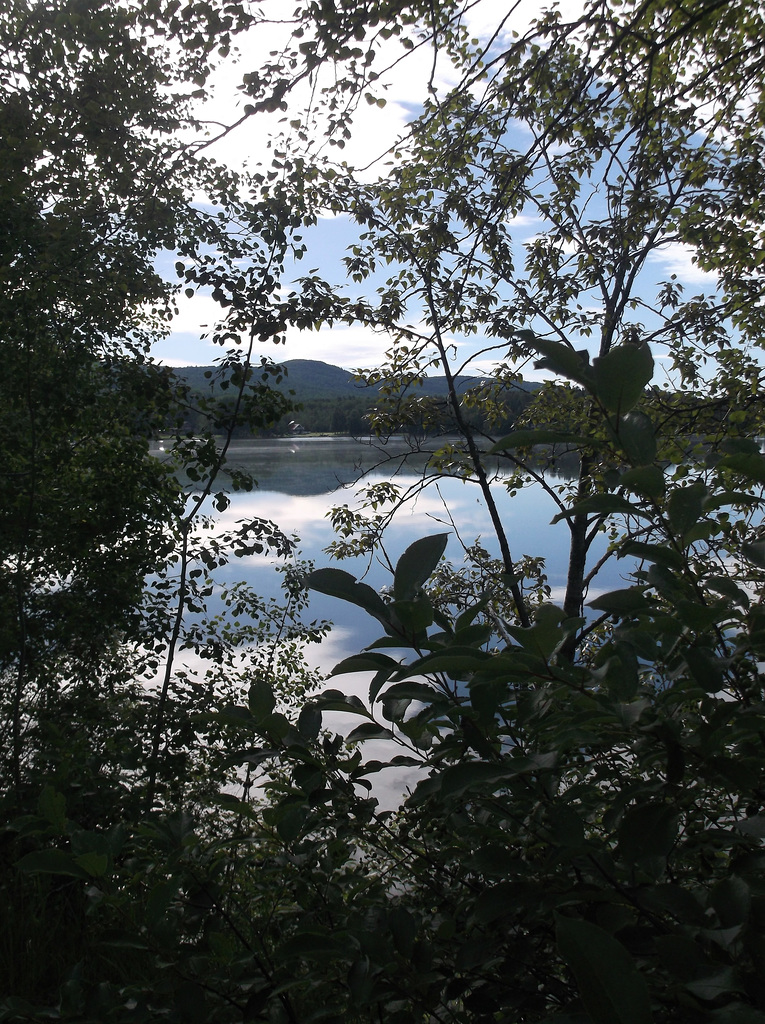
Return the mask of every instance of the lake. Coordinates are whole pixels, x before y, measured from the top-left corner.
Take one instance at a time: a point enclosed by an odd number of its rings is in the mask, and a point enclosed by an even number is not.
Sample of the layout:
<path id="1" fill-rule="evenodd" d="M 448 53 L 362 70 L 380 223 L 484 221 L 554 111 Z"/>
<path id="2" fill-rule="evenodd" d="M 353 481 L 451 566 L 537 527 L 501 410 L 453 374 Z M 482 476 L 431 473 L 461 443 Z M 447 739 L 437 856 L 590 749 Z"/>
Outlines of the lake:
<path id="1" fill-rule="evenodd" d="M 390 583 L 391 575 L 378 561 L 356 558 L 333 563 L 324 550 L 335 537 L 327 514 L 334 505 L 354 505 L 355 485 L 393 479 L 404 490 L 417 484 L 427 459 L 423 454 L 404 460 L 408 448 L 403 441 L 392 441 L 382 452 L 370 445 L 350 438 L 307 437 L 236 442 L 230 450 L 230 463 L 250 471 L 259 484 L 252 492 L 230 492 L 230 507 L 223 513 L 216 513 L 216 532 L 233 527 L 239 521 L 255 517 L 273 520 L 285 533 L 299 536 L 301 557 L 312 560 L 316 567 L 337 565 L 378 588 Z M 464 562 L 461 541 L 470 545 L 478 538 L 491 554 L 499 553 L 489 516 L 476 484 L 454 478 L 440 478 L 400 510 L 386 533 L 385 547 L 393 563 L 414 540 L 428 534 L 450 532 L 446 555 L 456 566 Z M 513 557 L 544 555 L 553 601 L 562 601 L 568 558 L 568 530 L 565 522 L 550 525 L 557 508 L 539 484 L 531 484 L 511 496 L 498 466 L 492 488 L 507 532 Z M 381 626 L 355 607 L 317 593 L 311 593 L 309 618 L 332 620 L 331 635 L 306 653 L 310 664 L 328 673 L 340 660 L 360 650 L 381 635 Z M 221 584 L 244 580 L 263 597 L 279 597 L 279 578 L 273 557 L 262 555 L 235 559 L 216 574 Z M 412 769 L 389 769 L 375 782 L 375 793 L 384 805 L 395 806 L 413 779 Z M 598 593 L 619 587 L 631 565 L 624 561 L 607 561 L 598 582 Z M 330 684 L 366 699 L 369 679 L 362 674 L 334 678 Z M 358 720 L 332 712 L 326 715 L 326 725 L 346 733 Z M 596 539 L 590 556 L 593 562 L 608 549 L 605 535 Z M 385 757 L 384 744 L 377 740 L 366 745 L 369 757 Z M 564 488 L 567 474 L 563 471 L 550 482 Z"/>
<path id="2" fill-rule="evenodd" d="M 408 449 L 404 441 L 391 441 L 384 450 L 351 438 L 310 437 L 236 442 L 230 450 L 230 463 L 248 469 L 258 482 L 257 490 L 230 493 L 231 504 L 224 514 L 217 514 L 219 529 L 231 527 L 238 521 L 256 517 L 273 520 L 285 533 L 299 536 L 301 555 L 319 567 L 335 564 L 377 588 L 391 582 L 390 574 L 378 561 L 356 558 L 334 563 L 323 550 L 335 539 L 328 516 L 333 505 L 354 505 L 357 481 L 364 484 L 393 479 L 403 491 L 416 486 L 427 458 L 421 454 L 404 459 Z M 394 563 L 411 542 L 427 534 L 450 532 L 446 555 L 454 564 L 463 564 L 463 544 L 472 544 L 478 537 L 491 554 L 499 553 L 488 513 L 476 484 L 442 476 L 400 510 L 386 533 L 386 550 Z M 492 489 L 507 531 L 513 557 L 544 555 L 553 601 L 562 600 L 568 557 L 568 531 L 565 523 L 549 525 L 558 508 L 537 483 L 509 495 L 498 468 Z M 320 652 L 321 667 L 327 668 L 380 635 L 379 625 L 351 606 L 319 594 L 311 595 L 311 616 L 332 619 L 336 626 Z M 254 556 L 236 560 L 224 570 L 227 580 L 244 579 L 265 596 L 278 595 L 280 582 L 271 557 Z M 606 564 L 596 592 L 618 588 L 627 565 L 616 561 Z M 597 559 L 608 547 L 605 535 L 596 541 L 590 559 Z M 561 487 L 567 478 L 563 474 L 552 481 Z"/>

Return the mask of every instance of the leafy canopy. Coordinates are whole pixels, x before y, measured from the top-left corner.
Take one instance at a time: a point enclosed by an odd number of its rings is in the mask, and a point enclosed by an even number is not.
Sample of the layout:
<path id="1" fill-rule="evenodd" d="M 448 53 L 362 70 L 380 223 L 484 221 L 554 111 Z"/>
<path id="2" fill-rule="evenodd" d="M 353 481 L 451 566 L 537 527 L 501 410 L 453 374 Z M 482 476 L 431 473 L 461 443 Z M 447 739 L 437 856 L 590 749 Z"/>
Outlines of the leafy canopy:
<path id="1" fill-rule="evenodd" d="M 762 1020 L 763 657 L 761 343 L 762 11 L 724 2 L 588 4 L 570 21 L 554 10 L 514 33 L 513 15 L 474 42 L 457 3 L 299 4 L 290 43 L 263 67 L 243 72 L 243 124 L 271 111 L 288 115 L 271 167 L 237 175 L 213 165 L 205 143 L 179 143 L 177 130 L 194 126 L 181 100 L 205 89 L 212 65 L 263 12 L 235 5 L 103 5 L 84 14 L 74 5 L 10 6 L 3 14 L 5 185 L 10 224 L 0 322 L 11 377 L 1 415 L 15 431 L 3 457 L 13 489 L 3 519 L 2 588 L 6 881 L 11 916 L 2 1020 L 528 1021 L 586 1024 Z M 273 523 L 240 523 L 227 539 L 199 540 L 194 526 L 208 497 L 223 511 L 229 499 L 217 481 L 240 414 L 262 425 L 285 408 L 265 387 L 278 370 L 254 360 L 255 342 L 334 322 L 374 328 L 390 338 L 387 363 L 362 375 L 386 387 L 371 424 L 378 434 L 448 423 L 452 438 L 431 453 L 431 468 L 475 483 L 493 518 L 499 559 L 473 543 L 467 567 L 444 565 L 445 534 L 417 539 L 397 562 L 385 594 L 340 568 L 287 565 L 285 607 L 274 607 L 237 585 L 225 595 L 231 620 L 206 612 L 229 555 L 293 548 Z M 219 369 L 237 400 L 207 413 L 226 433 L 175 439 L 192 494 L 146 455 L 148 439 L 177 402 L 163 373 L 145 364 L 145 345 L 172 310 L 172 291 L 152 265 L 159 248 L 173 249 L 183 287 L 208 289 L 222 311 L 210 336 L 228 350 Z M 378 105 L 377 46 L 387 41 L 449 61 L 454 87 L 432 89 L 377 178 L 339 160 L 358 104 Z M 346 695 L 338 684 L 296 701 L 312 683 L 298 656 L 323 627 L 293 625 L 308 587 L 361 607 L 380 625 L 380 639 L 335 668 L 335 676 L 366 672 L 368 700 Z M 541 482 L 571 546 L 563 601 L 553 604 L 539 557 L 519 557 L 492 495 L 495 459 L 510 489 Z M 315 270 L 284 290 L 288 262 L 306 249 L 299 232 L 329 210 L 356 224 L 344 288 Z M 370 516 L 345 510 L 335 551 L 384 553 L 382 531 L 396 490 L 367 490 Z M 677 278 L 655 283 L 656 259 L 679 244 L 716 277 L 690 298 Z M 554 378 L 507 432 L 491 431 L 530 361 Z M 412 770 L 412 791 L 398 810 L 380 809 L 372 782 L 381 772 Z M 603 594 L 592 544 L 605 531 L 626 585 Z M 561 489 L 534 446 L 575 453 L 577 477 Z M 444 405 L 418 398 L 417 381 L 434 367 L 450 382 Z M 290 93 L 306 82 L 315 88 L 308 115 L 291 117 Z M 209 665 L 201 687 L 175 657 L 185 649 Z M 333 735 L 324 714 L 341 712 L 357 723 L 349 736 Z M 487 367 L 471 391 L 456 386 L 470 361 Z M 66 371 L 66 401 L 51 407 L 44 393 Z M 41 949 L 39 962 L 20 969 L 20 950 Z M 200 191 L 218 202 L 220 216 L 194 200 Z"/>

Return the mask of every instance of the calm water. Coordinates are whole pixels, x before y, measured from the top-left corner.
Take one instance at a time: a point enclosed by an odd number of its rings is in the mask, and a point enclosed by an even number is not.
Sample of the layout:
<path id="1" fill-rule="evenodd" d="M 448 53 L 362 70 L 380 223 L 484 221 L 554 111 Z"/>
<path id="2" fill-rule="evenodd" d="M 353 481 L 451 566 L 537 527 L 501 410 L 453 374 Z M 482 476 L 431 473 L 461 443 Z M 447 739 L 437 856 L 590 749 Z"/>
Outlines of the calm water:
<path id="1" fill-rule="evenodd" d="M 391 442 L 384 452 L 349 438 L 290 438 L 234 444 L 229 461 L 248 469 L 258 481 L 258 489 L 248 493 L 231 493 L 231 507 L 218 517 L 220 528 L 231 527 L 238 521 L 256 517 L 273 520 L 287 533 L 299 536 L 301 553 L 318 567 L 336 564 L 378 588 L 392 581 L 390 575 L 378 562 L 357 558 L 334 564 L 324 550 L 334 538 L 328 515 L 333 505 L 354 505 L 357 486 L 392 478 L 403 491 L 416 485 L 426 461 L 423 455 L 404 460 L 405 444 Z M 440 478 L 398 512 L 386 535 L 386 549 L 393 563 L 416 538 L 433 533 L 450 532 L 446 556 L 457 565 L 463 564 L 462 541 L 466 546 L 479 539 L 492 554 L 499 552 L 487 510 L 476 485 L 453 478 Z M 557 510 L 550 496 L 534 483 L 511 496 L 499 475 L 492 486 L 515 559 L 523 555 L 544 556 L 554 601 L 562 598 L 568 555 L 568 531 L 565 523 L 549 525 Z M 329 642 L 322 645 L 321 665 L 327 667 L 374 639 L 380 632 L 373 620 L 344 603 L 315 593 L 311 600 L 311 617 L 331 619 L 336 625 Z M 225 569 L 228 580 L 245 579 L 262 595 L 276 595 L 280 590 L 271 557 L 254 556 L 237 560 Z M 597 592 L 617 587 L 626 564 L 615 562 L 606 566 Z M 596 542 L 591 558 L 597 559 L 608 547 L 605 537 Z M 551 482 L 562 487 L 565 477 L 552 478 Z"/>
<path id="2" fill-rule="evenodd" d="M 273 520 L 285 533 L 299 536 L 301 555 L 319 567 L 335 564 L 378 588 L 391 582 L 390 573 L 378 562 L 358 558 L 334 564 L 324 550 L 335 538 L 327 515 L 333 506 L 355 503 L 356 486 L 393 478 L 403 491 L 417 483 L 426 460 L 421 455 L 411 462 L 403 461 L 404 445 L 391 445 L 383 455 L 370 446 L 345 438 L 299 438 L 239 443 L 232 447 L 230 462 L 249 470 L 259 482 L 256 491 L 230 494 L 231 504 L 224 514 L 217 514 L 216 531 L 232 527 L 239 521 L 256 517 Z M 400 510 L 386 534 L 385 546 L 393 564 L 411 542 L 426 534 L 450 532 L 446 555 L 456 566 L 463 563 L 462 541 L 466 546 L 478 539 L 493 554 L 499 553 L 487 510 L 475 484 L 441 478 Z M 553 600 L 562 600 L 568 556 L 568 531 L 565 523 L 549 525 L 558 508 L 539 485 L 531 485 L 511 496 L 499 475 L 492 486 L 515 558 L 525 555 L 545 556 Z M 349 604 L 313 593 L 308 617 L 330 620 L 335 624 L 328 638 L 307 653 L 309 663 L 327 672 L 344 657 L 357 652 L 381 634 L 379 624 Z M 279 578 L 272 558 L 264 555 L 238 559 L 217 573 L 221 583 L 245 580 L 262 596 L 279 596 Z M 416 776 L 416 769 L 390 768 L 375 777 L 374 791 L 383 806 L 395 807 Z M 591 589 L 589 596 L 620 586 L 621 575 L 629 568 L 624 562 L 608 561 L 599 578 L 598 590 Z M 332 678 L 331 684 L 366 700 L 370 680 L 364 673 Z M 333 711 L 325 715 L 325 724 L 346 734 L 359 720 Z M 388 741 L 372 741 L 364 745 L 367 756 L 382 759 L 395 752 Z M 607 548 L 604 536 L 595 542 L 591 555 L 593 563 Z M 565 487 L 565 476 L 550 477 L 550 483 Z"/>

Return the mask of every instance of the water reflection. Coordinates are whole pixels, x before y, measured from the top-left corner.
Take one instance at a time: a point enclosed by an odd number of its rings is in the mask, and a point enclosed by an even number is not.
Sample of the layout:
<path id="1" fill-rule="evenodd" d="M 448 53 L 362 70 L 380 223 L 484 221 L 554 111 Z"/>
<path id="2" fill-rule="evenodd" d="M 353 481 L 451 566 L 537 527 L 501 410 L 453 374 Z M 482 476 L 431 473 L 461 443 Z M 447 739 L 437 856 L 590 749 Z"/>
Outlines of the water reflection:
<path id="1" fill-rule="evenodd" d="M 259 482 L 254 491 L 230 493 L 230 508 L 216 516 L 216 532 L 234 528 L 237 522 L 257 518 L 273 520 L 284 532 L 299 536 L 301 555 L 319 566 L 331 564 L 325 549 L 335 539 L 328 516 L 333 505 L 355 505 L 355 484 L 366 469 L 363 485 L 394 479 L 401 491 L 416 490 L 429 453 L 413 453 L 402 439 L 383 449 L 346 438 L 293 438 L 237 443 L 231 447 L 230 462 L 250 472 Z M 458 565 L 464 561 L 464 548 L 478 540 L 495 556 L 498 549 L 489 515 L 476 484 L 456 478 L 440 477 L 414 497 L 397 514 L 386 533 L 385 550 L 393 564 L 415 538 L 439 532 L 450 532 L 446 556 Z M 565 523 L 549 523 L 559 508 L 537 483 L 509 495 L 501 476 L 502 464 L 496 463 L 493 489 L 515 560 L 527 555 L 544 557 L 554 601 L 562 598 L 568 558 L 568 531 Z M 380 626 L 355 608 L 315 593 L 311 600 L 310 616 L 334 620 L 342 632 L 333 634 L 333 659 L 321 658 L 322 667 L 328 667 L 337 659 L 376 639 Z M 222 571 L 225 583 L 243 579 L 265 597 L 279 595 L 279 579 L 271 556 L 264 554 L 237 559 Z M 359 557 L 343 561 L 340 566 L 378 588 L 391 582 L 389 572 L 378 560 Z M 620 564 L 608 565 L 599 584 L 599 591 L 618 587 Z M 562 484 L 577 466 L 564 463 L 554 467 Z M 590 558 L 598 559 L 608 546 L 604 535 L 594 543 Z"/>
<path id="2" fill-rule="evenodd" d="M 365 472 L 364 485 L 394 479 L 403 492 L 417 488 L 430 453 L 413 453 L 401 438 L 383 449 L 346 438 L 287 438 L 233 443 L 229 463 L 250 473 L 259 483 L 254 491 L 229 493 L 230 504 L 224 513 L 214 513 L 216 534 L 234 529 L 237 523 L 258 518 L 274 521 L 285 533 L 299 536 L 301 555 L 320 567 L 331 563 L 324 549 L 335 539 L 328 516 L 333 505 L 355 504 L 355 484 Z M 414 539 L 431 533 L 450 532 L 445 556 L 458 565 L 464 561 L 464 547 L 479 539 L 490 554 L 499 554 L 487 508 L 475 483 L 452 477 L 438 477 L 400 510 L 385 534 L 386 550 L 393 564 Z M 502 479 L 509 463 L 494 459 L 490 466 L 495 476 L 493 491 L 515 560 L 525 555 L 545 557 L 553 600 L 561 601 L 568 558 L 568 530 L 565 523 L 550 524 L 558 508 L 539 484 L 531 484 L 510 495 Z M 379 637 L 382 627 L 358 608 L 313 592 L 307 618 L 332 620 L 336 625 L 326 640 L 305 652 L 310 665 L 327 672 L 342 659 L 362 649 Z M 220 585 L 246 581 L 262 598 L 280 597 L 279 578 L 272 555 L 264 553 L 233 560 L 216 573 Z M 390 770 L 377 779 L 374 791 L 384 806 L 395 807 L 414 776 L 411 770 Z M 359 557 L 341 562 L 340 566 L 378 588 L 391 582 L 388 570 L 378 560 Z M 576 456 L 559 458 L 554 465 L 540 456 L 536 466 L 561 486 L 577 472 Z M 367 700 L 370 679 L 364 673 L 332 679 L 332 683 Z M 617 588 L 624 564 L 608 562 L 598 580 L 598 592 Z M 328 713 L 327 725 L 345 732 L 359 723 L 340 713 Z M 366 755 L 385 757 L 391 752 L 379 740 L 368 745 Z M 594 563 L 606 550 L 607 538 L 597 537 L 590 555 Z M 210 600 L 210 612 L 218 611 L 215 594 Z M 204 511 L 213 514 L 212 501 Z"/>
<path id="3" fill-rule="evenodd" d="M 436 450 L 456 439 L 442 438 L 417 446 L 403 437 L 393 437 L 386 443 L 341 437 L 296 438 L 296 437 L 235 442 L 228 453 L 231 467 L 244 469 L 252 474 L 261 490 L 272 491 L 293 495 L 311 495 L 324 494 L 356 482 L 362 475 L 372 472 L 382 473 L 388 478 L 404 474 L 423 474 Z M 532 467 L 553 478 L 572 479 L 578 470 L 578 458 L 575 452 L 562 452 L 552 457 L 542 452 L 529 460 Z M 508 459 L 486 456 L 486 465 L 491 473 L 502 475 L 514 469 Z"/>
<path id="4" fill-rule="evenodd" d="M 464 548 L 479 540 L 491 555 L 498 556 L 498 546 L 486 507 L 476 483 L 438 475 L 425 490 L 417 490 L 430 453 L 413 453 L 404 439 L 397 439 L 383 449 L 348 438 L 288 438 L 235 442 L 230 449 L 230 463 L 251 473 L 259 484 L 252 492 L 230 492 L 230 505 L 224 513 L 214 512 L 212 499 L 202 511 L 214 516 L 215 534 L 234 529 L 239 522 L 260 519 L 272 520 L 285 534 L 298 536 L 301 557 L 323 567 L 331 563 L 325 549 L 335 538 L 329 518 L 333 505 L 355 505 L 355 485 L 364 472 L 363 486 L 393 479 L 403 493 L 411 488 L 418 493 L 399 510 L 385 534 L 385 552 L 394 564 L 411 542 L 427 534 L 449 532 L 446 555 L 457 567 L 464 563 Z M 493 461 L 493 491 L 514 559 L 543 556 L 553 601 L 562 602 L 568 559 L 569 535 L 566 523 L 550 524 L 559 507 L 538 483 L 531 483 L 516 492 L 507 493 L 507 462 Z M 319 594 L 312 594 L 309 617 L 333 620 L 338 627 L 316 658 L 321 667 L 330 669 L 335 662 L 376 639 L 380 627 L 358 609 Z M 280 597 L 280 579 L 273 556 L 266 553 L 234 559 L 216 573 L 220 584 L 244 581 L 264 598 Z M 377 589 L 391 582 L 389 570 L 376 558 L 357 557 L 343 561 L 340 566 Z M 630 566 L 612 559 L 605 564 L 588 596 L 618 588 Z M 566 481 L 577 471 L 576 457 L 558 459 L 554 466 L 540 457 L 538 464 L 552 484 L 565 490 Z M 589 554 L 592 565 L 607 551 L 608 541 L 605 535 L 596 538 Z"/>

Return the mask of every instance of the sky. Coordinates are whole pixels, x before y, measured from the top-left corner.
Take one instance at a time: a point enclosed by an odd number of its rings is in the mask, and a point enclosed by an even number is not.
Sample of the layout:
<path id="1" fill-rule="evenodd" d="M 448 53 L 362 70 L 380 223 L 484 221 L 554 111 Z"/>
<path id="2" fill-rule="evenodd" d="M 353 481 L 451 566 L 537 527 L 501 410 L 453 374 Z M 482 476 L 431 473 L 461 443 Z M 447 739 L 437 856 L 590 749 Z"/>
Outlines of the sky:
<path id="1" fill-rule="evenodd" d="M 425 49 L 408 55 L 385 79 L 385 108 L 363 104 L 354 124 L 353 134 L 342 155 L 351 165 L 366 166 L 385 153 L 401 135 L 425 94 L 432 69 L 432 52 Z M 291 359 L 318 359 L 351 369 L 379 365 L 389 340 L 360 325 L 305 332 L 290 330 L 284 345 L 265 344 L 259 353 L 280 361 Z M 201 291 L 189 299 L 181 293 L 169 336 L 154 347 L 154 359 L 168 365 L 208 365 L 223 354 L 219 347 L 201 338 L 207 327 L 213 325 L 221 312 L 209 294 Z M 212 122 L 229 123 L 240 116 L 244 99 L 236 87 L 244 72 L 260 65 L 279 44 L 284 26 L 259 26 L 240 42 L 240 61 L 224 63 L 214 77 L 214 94 L 197 113 Z M 283 128 L 284 115 L 259 115 L 207 151 L 219 162 L 237 169 L 253 168 L 261 161 L 269 164 L 268 135 Z M 341 259 L 347 246 L 354 240 L 354 230 L 347 217 L 323 218 L 305 234 L 311 250 L 302 263 L 293 265 L 294 277 L 317 265 L 322 273 L 342 278 Z M 506 27 L 522 31 L 539 11 L 538 4 L 525 0 L 514 5 L 500 0 L 482 0 L 468 5 L 467 20 L 473 35 L 484 39 L 508 13 Z M 651 285 L 674 274 L 690 289 L 713 287 L 715 281 L 692 264 L 691 253 L 677 243 L 650 258 Z M 520 218 L 513 227 L 518 250 L 535 237 L 540 225 L 531 218 Z M 159 271 L 175 282 L 174 254 L 167 254 L 158 261 Z M 454 83 L 451 68 L 440 66 L 435 80 L 441 89 Z M 469 355 L 470 347 L 479 348 L 482 338 L 454 341 Z M 576 13 L 580 0 L 564 0 L 563 15 Z M 290 101 L 298 111 L 307 95 L 298 93 Z M 476 367 L 477 371 L 489 373 L 492 361 Z M 283 0 L 265 0 L 276 12 Z M 529 378 L 543 378 L 543 372 L 526 372 Z M 290 284 L 290 267 L 284 283 Z"/>

